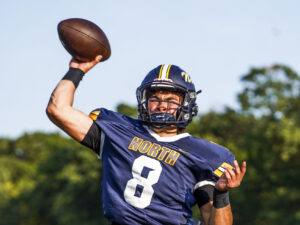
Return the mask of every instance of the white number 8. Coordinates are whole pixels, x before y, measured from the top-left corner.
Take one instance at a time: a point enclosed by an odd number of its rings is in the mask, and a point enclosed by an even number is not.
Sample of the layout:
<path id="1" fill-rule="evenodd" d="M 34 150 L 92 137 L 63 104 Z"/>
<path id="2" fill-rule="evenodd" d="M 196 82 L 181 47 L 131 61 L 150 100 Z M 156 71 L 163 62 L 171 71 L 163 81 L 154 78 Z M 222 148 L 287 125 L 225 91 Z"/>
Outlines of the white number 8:
<path id="1" fill-rule="evenodd" d="M 126 202 L 138 208 L 144 209 L 146 207 L 150 205 L 152 197 L 154 193 L 154 189 L 153 189 L 152 185 L 158 182 L 162 169 L 161 164 L 157 160 L 144 156 L 139 156 L 134 162 L 132 168 L 132 174 L 133 178 L 128 181 L 125 188 L 124 193 L 124 197 Z M 143 186 L 143 191 L 139 197 L 135 196 L 137 184 Z M 142 177 L 141 174 L 144 167 L 150 168 L 150 170 L 147 178 Z"/>

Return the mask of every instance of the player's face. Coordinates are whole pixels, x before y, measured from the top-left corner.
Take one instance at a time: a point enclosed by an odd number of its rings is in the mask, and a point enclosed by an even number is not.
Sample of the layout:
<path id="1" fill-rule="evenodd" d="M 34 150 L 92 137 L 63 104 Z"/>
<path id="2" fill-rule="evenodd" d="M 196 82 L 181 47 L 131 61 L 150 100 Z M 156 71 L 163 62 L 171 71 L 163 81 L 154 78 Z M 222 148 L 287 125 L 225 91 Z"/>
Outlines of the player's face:
<path id="1" fill-rule="evenodd" d="M 167 91 L 157 91 L 159 92 L 154 92 L 149 98 L 149 104 L 148 106 L 151 114 L 160 113 L 167 113 L 175 115 L 179 106 L 182 102 L 183 98 L 181 94 Z"/>

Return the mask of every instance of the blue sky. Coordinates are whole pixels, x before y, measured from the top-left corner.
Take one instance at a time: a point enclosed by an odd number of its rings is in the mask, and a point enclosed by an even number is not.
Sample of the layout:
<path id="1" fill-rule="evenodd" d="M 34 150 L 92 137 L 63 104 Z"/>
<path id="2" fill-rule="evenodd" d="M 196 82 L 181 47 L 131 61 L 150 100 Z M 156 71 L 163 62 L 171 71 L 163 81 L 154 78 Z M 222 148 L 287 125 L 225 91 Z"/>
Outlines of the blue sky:
<path id="1" fill-rule="evenodd" d="M 225 106 L 238 107 L 236 100 L 237 93 L 242 90 L 241 76 L 249 71 L 251 67 L 268 66 L 278 62 L 287 65 L 300 72 L 300 2 L 296 0 L 254 0 L 250 1 L 230 0 L 211 1 L 195 0 L 150 1 L 142 0 L 116 0 L 108 1 L 96 0 L 80 1 L 76 0 L 28 1 L 9 0 L 0 2 L 1 13 L 0 18 L 1 31 L 0 42 L 0 59 L 1 63 L 0 82 L 0 100 L 1 104 L 0 119 L 0 137 L 17 137 L 25 132 L 41 131 L 50 132 L 59 130 L 46 118 L 45 109 L 51 92 L 68 69 L 70 56 L 61 45 L 57 33 L 57 24 L 62 20 L 76 17 L 88 19 L 99 25 L 107 35 L 111 44 L 112 54 L 109 60 L 99 64 L 85 76 L 76 93 L 74 107 L 88 114 L 93 108 L 104 107 L 114 110 L 118 103 L 124 102 L 132 105 L 136 104 L 135 91 L 148 71 L 160 64 L 177 64 L 189 73 L 198 89 L 202 89 L 203 93 L 198 96 L 197 102 L 202 114 L 211 110 L 221 110 Z"/>

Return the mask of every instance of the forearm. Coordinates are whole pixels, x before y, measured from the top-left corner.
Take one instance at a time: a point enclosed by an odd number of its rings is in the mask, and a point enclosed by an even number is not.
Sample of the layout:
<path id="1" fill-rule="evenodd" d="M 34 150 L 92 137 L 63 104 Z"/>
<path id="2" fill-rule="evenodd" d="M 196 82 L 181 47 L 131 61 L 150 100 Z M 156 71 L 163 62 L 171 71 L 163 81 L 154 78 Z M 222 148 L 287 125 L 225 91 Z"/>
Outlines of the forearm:
<path id="1" fill-rule="evenodd" d="M 210 218 L 212 214 L 212 206 L 213 204 L 211 200 L 210 202 L 209 202 L 205 204 L 200 207 L 200 211 L 202 219 L 205 225 L 209 225 Z"/>
<path id="2" fill-rule="evenodd" d="M 232 225 L 233 221 L 231 209 L 231 207 L 232 206 L 228 205 L 222 208 L 216 208 L 212 207 L 212 209 L 211 216 L 209 221 L 209 225 Z"/>
<path id="3" fill-rule="evenodd" d="M 217 190 L 215 187 L 213 194 L 213 204 L 212 211 L 209 222 L 209 225 L 232 225 L 232 215 L 230 203 L 229 198 L 229 191 L 226 190 L 224 191 Z"/>
<path id="4" fill-rule="evenodd" d="M 68 134 L 78 141 L 82 141 L 82 140 L 86 134 L 92 123 L 92 121 L 87 115 L 72 107 L 73 103 L 74 95 L 76 89 L 73 82 L 69 80 L 61 80 L 53 92 L 51 96 L 47 107 L 46 112 L 50 120 L 56 125 L 63 130 Z"/>
<path id="5" fill-rule="evenodd" d="M 72 107 L 73 103 L 74 95 L 75 91 L 75 87 L 73 83 L 71 81 L 67 80 L 61 80 L 58 84 L 57 86 L 52 93 L 48 104 L 48 108 L 50 107 L 51 109 L 56 110 L 62 110 L 67 107 Z"/>

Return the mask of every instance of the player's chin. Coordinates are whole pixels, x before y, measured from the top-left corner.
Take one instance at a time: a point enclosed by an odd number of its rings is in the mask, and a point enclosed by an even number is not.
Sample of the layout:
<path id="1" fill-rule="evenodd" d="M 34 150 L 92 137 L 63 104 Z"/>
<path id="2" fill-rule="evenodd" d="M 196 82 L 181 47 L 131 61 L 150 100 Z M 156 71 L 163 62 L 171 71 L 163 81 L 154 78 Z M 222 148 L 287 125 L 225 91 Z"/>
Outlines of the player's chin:
<path id="1" fill-rule="evenodd" d="M 154 126 L 151 127 L 155 129 L 154 130 L 167 133 L 177 133 L 178 129 L 178 127 L 174 125 L 167 125 L 161 128 L 158 128 Z"/>

